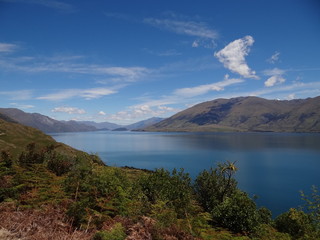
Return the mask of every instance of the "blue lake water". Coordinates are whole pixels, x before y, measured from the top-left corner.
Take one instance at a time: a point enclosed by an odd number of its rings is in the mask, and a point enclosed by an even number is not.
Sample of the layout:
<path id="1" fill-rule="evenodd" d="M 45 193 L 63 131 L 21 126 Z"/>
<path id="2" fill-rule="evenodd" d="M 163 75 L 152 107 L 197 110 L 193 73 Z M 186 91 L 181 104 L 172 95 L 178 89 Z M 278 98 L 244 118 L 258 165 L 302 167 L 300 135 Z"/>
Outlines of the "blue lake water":
<path id="1" fill-rule="evenodd" d="M 116 132 L 102 131 L 100 132 L 65 133 L 50 134 L 58 141 L 65 143 L 77 149 L 96 154 L 108 165 L 117 166 L 132 166 L 138 168 L 154 169 L 163 167 L 169 170 L 176 168 L 184 168 L 194 179 L 200 171 L 214 167 L 218 162 L 229 161 L 235 161 L 239 170 L 236 175 L 240 189 L 248 192 L 251 196 L 255 195 L 259 197 L 256 202 L 260 206 L 265 206 L 272 210 L 274 217 L 292 207 L 296 207 L 304 203 L 300 199 L 300 189 L 309 194 L 312 185 L 320 186 L 320 134 L 257 133 L 157 133 L 135 132 Z"/>

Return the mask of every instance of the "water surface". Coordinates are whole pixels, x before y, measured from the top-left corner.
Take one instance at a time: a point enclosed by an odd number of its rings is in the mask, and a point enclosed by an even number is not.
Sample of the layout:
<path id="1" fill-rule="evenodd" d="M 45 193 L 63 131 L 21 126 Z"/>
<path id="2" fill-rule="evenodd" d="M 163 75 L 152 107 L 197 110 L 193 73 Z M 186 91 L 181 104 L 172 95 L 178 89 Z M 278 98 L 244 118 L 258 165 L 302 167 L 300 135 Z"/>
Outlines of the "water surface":
<path id="1" fill-rule="evenodd" d="M 312 185 L 320 186 L 319 170 L 320 166 L 320 134 L 257 133 L 156 133 L 134 132 L 116 132 L 103 131 L 99 132 L 69 133 L 51 134 L 55 139 L 83 151 L 98 154 L 106 164 L 117 166 L 131 166 L 139 168 L 153 169 L 162 167 L 170 170 L 174 168 L 184 168 L 194 179 L 200 171 L 214 167 L 218 162 L 229 161 L 235 161 L 239 170 L 236 175 L 240 188 L 250 194 L 259 196 L 256 203 L 260 206 L 265 206 L 272 210 L 274 216 L 287 210 L 291 207 L 297 207 L 301 203 L 299 189 L 308 193 Z"/>

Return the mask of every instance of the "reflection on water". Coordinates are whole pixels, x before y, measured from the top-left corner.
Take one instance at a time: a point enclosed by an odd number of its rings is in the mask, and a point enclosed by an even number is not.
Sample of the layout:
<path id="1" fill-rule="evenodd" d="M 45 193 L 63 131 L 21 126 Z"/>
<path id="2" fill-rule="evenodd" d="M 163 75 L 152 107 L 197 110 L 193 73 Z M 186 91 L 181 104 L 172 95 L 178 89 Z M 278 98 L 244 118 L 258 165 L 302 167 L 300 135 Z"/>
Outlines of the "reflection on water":
<path id="1" fill-rule="evenodd" d="M 217 162 L 228 160 L 235 161 L 239 169 L 237 176 L 239 187 L 252 195 L 255 194 L 259 196 L 257 203 L 271 208 L 275 216 L 291 207 L 295 207 L 301 204 L 299 190 L 309 191 L 311 185 L 320 185 L 320 179 L 318 175 L 318 170 L 320 166 L 320 134 L 290 134 L 268 133 L 150 133 L 128 132 L 87 132 L 85 133 L 67 133 L 51 134 L 58 141 L 63 142 L 76 148 L 91 153 L 97 153 L 108 165 L 125 166 L 133 166 L 139 168 L 153 169 L 163 167 L 167 169 L 183 168 L 194 177 L 201 171 L 215 166 Z"/>

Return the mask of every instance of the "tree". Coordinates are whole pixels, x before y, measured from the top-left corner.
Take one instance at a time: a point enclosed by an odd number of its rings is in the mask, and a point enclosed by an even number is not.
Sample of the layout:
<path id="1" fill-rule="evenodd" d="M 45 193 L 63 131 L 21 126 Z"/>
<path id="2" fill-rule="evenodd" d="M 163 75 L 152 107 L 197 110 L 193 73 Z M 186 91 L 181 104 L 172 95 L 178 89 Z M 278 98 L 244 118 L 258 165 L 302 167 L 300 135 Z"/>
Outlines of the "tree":
<path id="1" fill-rule="evenodd" d="M 301 192 L 302 199 L 304 200 L 306 204 L 305 206 L 312 219 L 316 225 L 316 226 L 319 232 L 320 230 L 320 197 L 318 188 L 316 186 L 312 186 L 311 190 L 312 192 L 310 196 L 304 194 L 304 192 Z"/>
<path id="2" fill-rule="evenodd" d="M 214 207 L 223 202 L 226 198 L 231 196 L 236 191 L 237 187 L 237 181 L 233 178 L 237 170 L 234 163 L 228 162 L 226 163 L 218 164 L 218 167 L 214 169 L 212 167 L 209 171 L 205 170 L 198 175 L 195 181 L 195 185 L 194 186 L 199 202 L 206 211 L 211 212 L 214 208 Z"/>

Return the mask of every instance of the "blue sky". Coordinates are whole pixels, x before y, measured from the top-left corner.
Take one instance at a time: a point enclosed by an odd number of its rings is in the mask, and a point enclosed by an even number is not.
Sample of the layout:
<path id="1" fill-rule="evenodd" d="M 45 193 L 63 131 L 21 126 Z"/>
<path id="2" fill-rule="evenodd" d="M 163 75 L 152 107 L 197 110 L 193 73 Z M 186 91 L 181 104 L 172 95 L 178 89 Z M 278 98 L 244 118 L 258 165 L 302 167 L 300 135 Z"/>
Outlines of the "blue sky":
<path id="1" fill-rule="evenodd" d="M 285 100 L 320 96 L 320 2 L 316 0 L 260 0 L 156 1 L 131 1 L 39 0 L 0 0 L 0 107 L 12 107 L 21 109 L 27 112 L 37 112 L 59 120 L 93 120 L 99 122 L 106 121 L 121 124 L 128 124 L 152 117 L 167 117 L 198 103 L 218 98 L 228 98 L 242 96 L 257 96 L 265 98 Z"/>

